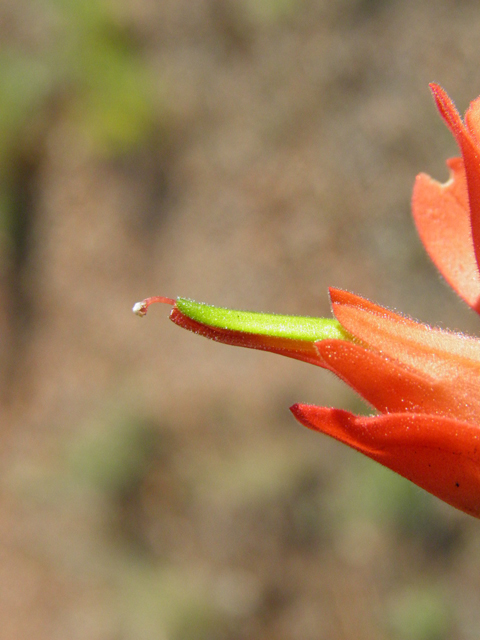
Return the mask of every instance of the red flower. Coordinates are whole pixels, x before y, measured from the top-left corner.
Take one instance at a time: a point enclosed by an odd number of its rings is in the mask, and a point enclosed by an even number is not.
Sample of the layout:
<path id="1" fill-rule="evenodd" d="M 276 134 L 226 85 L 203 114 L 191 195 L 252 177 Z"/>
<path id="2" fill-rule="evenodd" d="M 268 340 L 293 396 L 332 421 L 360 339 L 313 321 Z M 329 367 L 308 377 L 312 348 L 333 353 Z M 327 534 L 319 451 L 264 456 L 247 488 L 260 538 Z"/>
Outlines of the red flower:
<path id="1" fill-rule="evenodd" d="M 303 360 L 330 370 L 347 383 L 378 411 L 379 415 L 362 417 L 337 409 L 297 404 L 290 409 L 302 424 L 337 439 L 404 476 L 451 505 L 480 518 L 480 340 L 430 327 L 394 313 L 350 293 L 332 289 L 330 293 L 335 320 L 296 318 L 224 310 L 181 299 L 152 298 L 136 305 L 134 311 L 143 316 L 150 303 L 158 301 L 173 304 L 171 319 L 178 325 L 215 340 L 229 344 L 266 350 Z M 480 98 L 470 105 L 464 125 L 448 96 L 438 85 L 431 85 L 439 110 L 458 141 L 463 156 L 448 161 L 453 176 L 444 186 L 423 174 L 417 177 L 413 198 L 414 217 L 422 239 L 433 260 L 454 289 L 476 310 L 480 312 L 480 278 L 478 264 L 480 257 Z"/>

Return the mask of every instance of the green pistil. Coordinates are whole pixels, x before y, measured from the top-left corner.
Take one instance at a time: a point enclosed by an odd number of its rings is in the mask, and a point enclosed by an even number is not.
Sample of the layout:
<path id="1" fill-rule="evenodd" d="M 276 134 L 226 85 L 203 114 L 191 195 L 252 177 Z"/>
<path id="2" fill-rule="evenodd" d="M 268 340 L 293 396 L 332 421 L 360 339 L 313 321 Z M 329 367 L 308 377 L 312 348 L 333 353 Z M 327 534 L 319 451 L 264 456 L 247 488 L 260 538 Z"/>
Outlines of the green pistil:
<path id="1" fill-rule="evenodd" d="M 352 340 L 351 336 L 345 331 L 337 320 L 333 319 L 282 315 L 232 310 L 224 308 L 211 306 L 206 304 L 179 297 L 176 301 L 176 308 L 187 317 L 202 324 L 216 328 L 260 335 L 312 342 L 328 339 Z"/>

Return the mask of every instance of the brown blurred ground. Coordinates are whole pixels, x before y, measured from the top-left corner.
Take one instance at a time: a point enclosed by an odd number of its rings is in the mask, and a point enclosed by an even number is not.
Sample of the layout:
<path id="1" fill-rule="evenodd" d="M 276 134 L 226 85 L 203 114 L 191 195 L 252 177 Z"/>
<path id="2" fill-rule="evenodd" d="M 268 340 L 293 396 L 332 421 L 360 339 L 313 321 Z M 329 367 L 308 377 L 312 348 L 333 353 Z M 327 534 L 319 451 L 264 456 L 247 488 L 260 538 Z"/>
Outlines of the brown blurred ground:
<path id="1" fill-rule="evenodd" d="M 148 295 L 187 296 L 225 306 L 311 315 L 328 315 L 328 285 L 349 289 L 427 321 L 475 332 L 478 324 L 442 282 L 426 258 L 410 221 L 409 200 L 415 174 L 422 170 L 445 180 L 444 160 L 456 149 L 435 111 L 426 86 L 433 79 L 446 87 L 462 111 L 480 92 L 480 6 L 477 2 L 233 0 L 140 0 L 99 5 L 135 55 L 155 109 L 153 116 L 140 105 L 120 133 L 146 120 L 122 145 L 105 143 L 103 127 L 83 128 L 82 83 L 52 82 L 33 102 L 3 160 L 14 230 L 2 229 L 1 289 L 2 427 L 0 510 L 0 638 L 48 640 L 228 640 L 433 640 L 478 638 L 480 623 L 480 525 L 329 440 L 302 429 L 289 414 L 288 406 L 297 400 L 366 411 L 347 389 L 320 370 L 273 356 L 216 345 L 182 332 L 167 321 L 168 308 L 153 308 L 143 322 L 131 314 L 132 303 Z M 75 3 L 2 0 L 0 36 L 6 48 L 40 59 L 56 39 L 76 32 Z M 90 52 L 88 19 L 81 18 L 83 40 L 71 59 L 72 66 Z M 71 23 L 68 28 L 56 14 L 60 6 Z M 64 41 L 54 59 L 60 68 Z"/>

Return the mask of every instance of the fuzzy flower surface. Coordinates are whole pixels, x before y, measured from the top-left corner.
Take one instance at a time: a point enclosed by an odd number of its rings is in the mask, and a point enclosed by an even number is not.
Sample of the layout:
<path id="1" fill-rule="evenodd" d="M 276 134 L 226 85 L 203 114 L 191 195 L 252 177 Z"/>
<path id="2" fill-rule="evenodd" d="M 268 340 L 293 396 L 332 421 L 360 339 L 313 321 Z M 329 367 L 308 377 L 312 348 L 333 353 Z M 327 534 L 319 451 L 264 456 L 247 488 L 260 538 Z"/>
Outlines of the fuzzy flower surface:
<path id="1" fill-rule="evenodd" d="M 170 319 L 179 326 L 219 342 L 268 351 L 305 361 L 331 371 L 365 399 L 379 413 L 371 416 L 358 416 L 340 409 L 297 404 L 291 407 L 292 413 L 303 425 L 337 439 L 396 472 L 453 506 L 475 517 L 480 517 L 480 339 L 434 328 L 393 312 L 351 293 L 331 288 L 332 319 L 287 316 L 228 310 L 185 299 L 149 298 L 134 306 L 134 312 L 142 316 L 154 301 L 172 305 Z M 449 97 L 441 87 L 432 83 L 431 89 L 439 111 L 457 142 L 462 156 L 447 160 L 451 175 L 447 183 L 442 184 L 422 173 L 416 179 L 412 202 L 413 215 L 420 237 L 433 261 L 449 284 L 476 312 L 480 311 L 480 97 L 472 102 L 463 121 Z"/>

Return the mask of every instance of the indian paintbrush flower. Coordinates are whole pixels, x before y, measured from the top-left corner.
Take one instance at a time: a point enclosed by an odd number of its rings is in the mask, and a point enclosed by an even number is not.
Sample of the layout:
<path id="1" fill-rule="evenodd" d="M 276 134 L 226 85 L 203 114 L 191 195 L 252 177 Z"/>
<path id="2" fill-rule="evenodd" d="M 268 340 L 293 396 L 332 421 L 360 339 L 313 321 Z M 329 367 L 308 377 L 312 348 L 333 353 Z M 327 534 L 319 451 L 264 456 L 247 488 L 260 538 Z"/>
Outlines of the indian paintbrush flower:
<path id="1" fill-rule="evenodd" d="M 451 505 L 476 517 L 480 517 L 480 340 L 425 325 L 381 307 L 356 295 L 336 289 L 329 289 L 334 319 L 286 316 L 227 310 L 184 299 L 150 298 L 134 306 L 134 313 L 144 316 L 149 305 L 157 301 L 172 305 L 170 319 L 179 326 L 223 343 L 269 351 L 301 360 L 330 370 L 357 392 L 380 413 L 368 417 L 355 415 L 339 409 L 296 404 L 290 410 L 302 424 L 337 439 L 407 478 Z M 437 84 L 431 87 L 438 109 L 458 142 L 462 157 L 447 160 L 452 175 L 447 183 L 441 184 L 423 174 L 417 176 L 413 196 L 413 214 L 421 238 L 430 256 L 445 278 L 473 309 L 480 311 L 480 98 L 471 103 L 463 123 L 451 100 Z"/>

